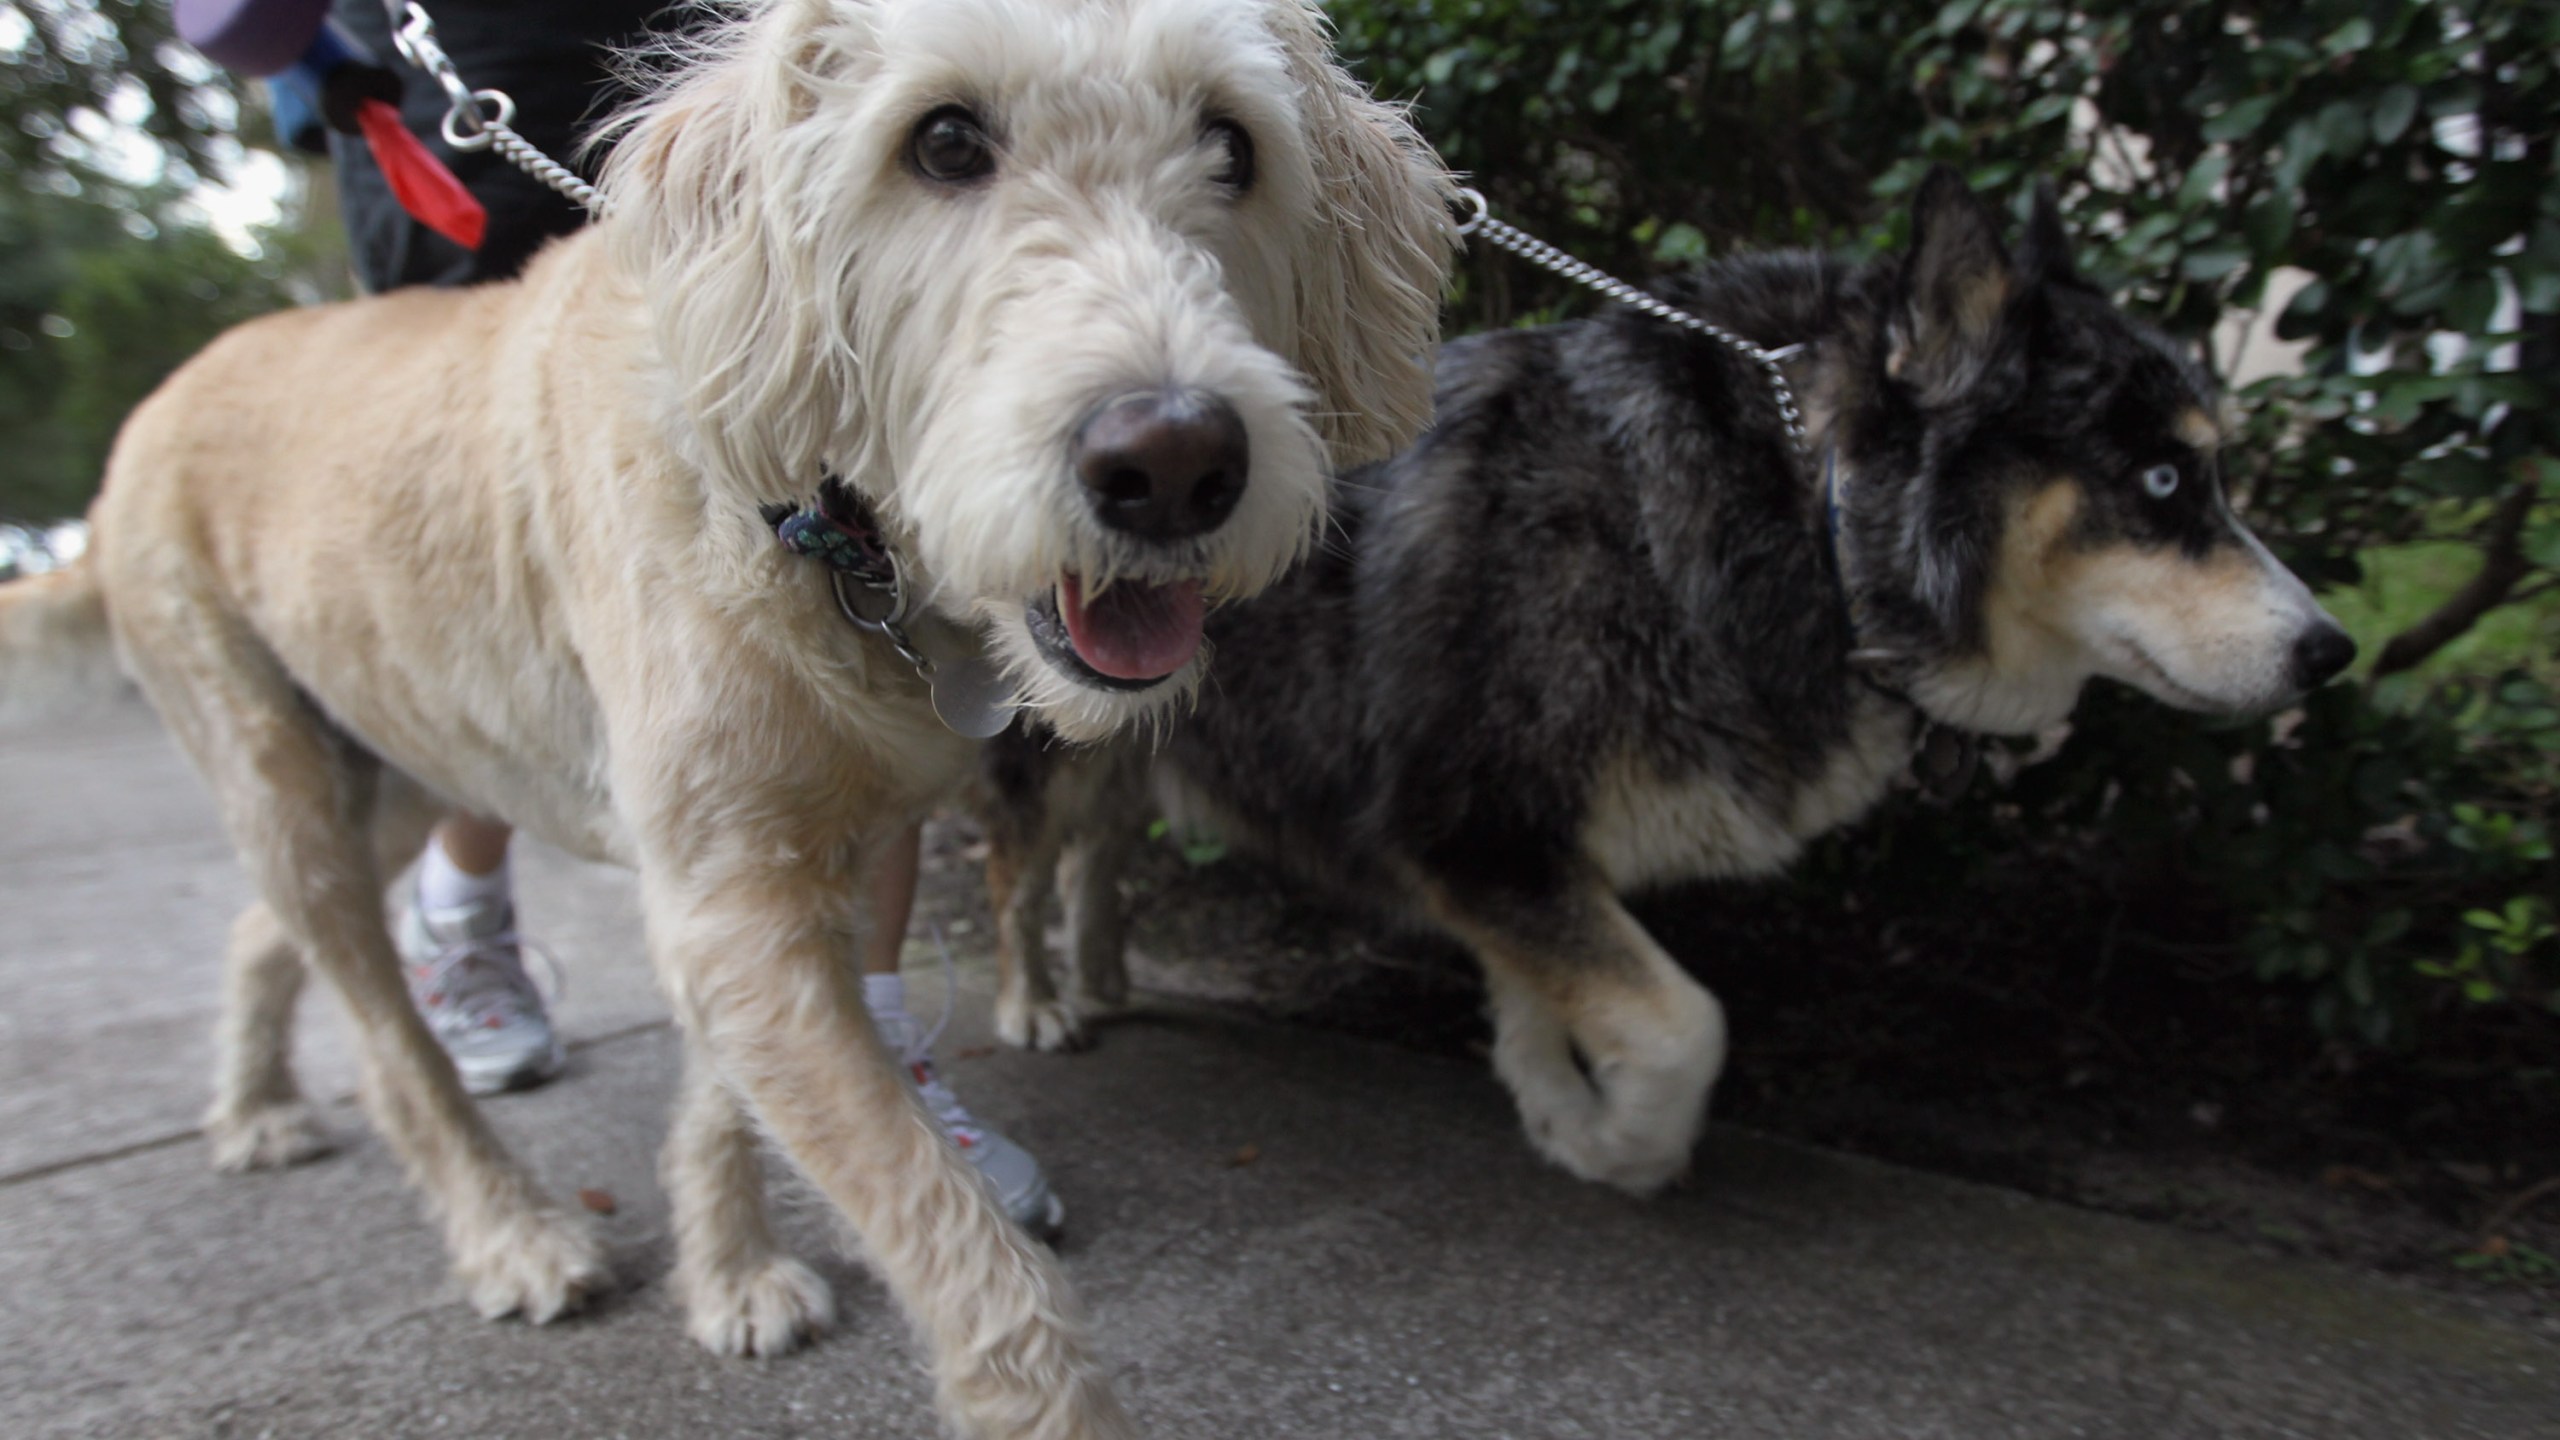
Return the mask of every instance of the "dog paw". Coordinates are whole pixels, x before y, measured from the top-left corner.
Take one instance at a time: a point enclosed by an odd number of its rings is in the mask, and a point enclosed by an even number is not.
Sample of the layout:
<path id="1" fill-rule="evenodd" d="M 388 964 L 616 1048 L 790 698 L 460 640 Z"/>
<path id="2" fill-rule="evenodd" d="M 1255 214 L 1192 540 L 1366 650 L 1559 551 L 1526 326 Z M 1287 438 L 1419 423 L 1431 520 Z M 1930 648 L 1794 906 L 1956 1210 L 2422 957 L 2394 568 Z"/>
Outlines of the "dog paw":
<path id="1" fill-rule="evenodd" d="M 1642 1198 L 1656 1193 L 1686 1172 L 1694 1146 L 1694 1136 L 1631 1135 L 1606 1126 L 1578 1131 L 1551 1131 L 1543 1135 L 1532 1125 L 1531 1140 L 1546 1158 L 1582 1180 L 1605 1184 Z"/>
<path id="2" fill-rule="evenodd" d="M 611 1287 L 611 1275 L 594 1237 L 582 1223 L 555 1212 L 543 1211 L 504 1221 L 459 1251 L 456 1267 L 474 1310 L 490 1320 L 516 1314 L 532 1324 L 544 1324 L 580 1309 L 589 1298 Z"/>
<path id="3" fill-rule="evenodd" d="M 207 1117 L 205 1128 L 216 1170 L 234 1173 L 283 1167 L 320 1157 L 334 1149 L 334 1143 L 306 1103 L 296 1101 Z"/>
<path id="4" fill-rule="evenodd" d="M 1704 1122 L 1707 1085 L 1665 1087 L 1643 1084 L 1592 1082 L 1575 1073 L 1569 1077 L 1538 1077 L 1542 1083 L 1522 1083 L 1528 1077 L 1509 1076 L 1524 1129 L 1534 1148 L 1547 1160 L 1583 1180 L 1609 1185 L 1641 1197 L 1656 1192 L 1685 1173 Z M 1647 1093 L 1672 1088 L 1676 1094 Z"/>
<path id="5" fill-rule="evenodd" d="M 1047 1052 L 1065 1052 L 1084 1048 L 1089 1041 L 1077 1008 L 1063 999 L 1038 1001 L 999 999 L 994 1025 L 999 1039 L 1010 1046 Z"/>
<path id="6" fill-rule="evenodd" d="M 788 1257 L 775 1257 L 762 1265 L 686 1283 L 689 1334 L 708 1351 L 728 1357 L 774 1357 L 794 1351 L 833 1324 L 834 1309 L 828 1285 L 808 1267 Z"/>

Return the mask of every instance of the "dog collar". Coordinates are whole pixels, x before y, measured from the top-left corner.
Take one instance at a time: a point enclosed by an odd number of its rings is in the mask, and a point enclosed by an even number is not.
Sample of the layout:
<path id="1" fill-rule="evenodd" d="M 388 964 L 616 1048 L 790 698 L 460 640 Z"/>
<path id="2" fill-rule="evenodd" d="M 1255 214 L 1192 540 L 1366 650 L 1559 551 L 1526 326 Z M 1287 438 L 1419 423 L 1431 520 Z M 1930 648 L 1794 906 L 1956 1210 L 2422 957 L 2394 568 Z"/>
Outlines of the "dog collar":
<path id="1" fill-rule="evenodd" d="M 1887 682 L 1879 672 L 1903 659 L 1897 652 L 1863 644 L 1863 610 L 1850 584 L 1841 524 L 1842 489 L 1836 445 L 1826 445 L 1822 457 L 1822 507 L 1832 580 L 1850 636 L 1849 669 L 1871 690 L 1909 708 L 1920 723 L 1907 771 L 1928 801 L 1942 806 L 1953 802 L 1968 789 L 1979 764 L 1981 745 L 1979 738 L 1936 720 L 1901 687 Z"/>
<path id="2" fill-rule="evenodd" d="M 840 614 L 858 630 L 885 639 L 927 684 L 935 713 L 949 729 L 969 739 L 984 740 L 1004 730 L 1019 707 L 999 669 L 978 650 L 948 643 L 938 630 L 914 624 L 907 569 L 864 499 L 832 473 L 821 478 L 813 504 L 768 503 L 758 507 L 761 517 L 785 549 L 826 566 Z"/>

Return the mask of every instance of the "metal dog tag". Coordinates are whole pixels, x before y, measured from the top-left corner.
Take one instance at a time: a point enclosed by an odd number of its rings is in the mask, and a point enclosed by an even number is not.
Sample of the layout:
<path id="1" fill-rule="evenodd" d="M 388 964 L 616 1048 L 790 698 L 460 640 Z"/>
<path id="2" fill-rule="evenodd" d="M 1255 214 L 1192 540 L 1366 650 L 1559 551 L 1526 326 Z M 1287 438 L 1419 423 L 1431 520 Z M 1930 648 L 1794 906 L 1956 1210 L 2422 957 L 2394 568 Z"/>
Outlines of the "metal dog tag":
<path id="1" fill-rule="evenodd" d="M 960 628 L 928 613 L 910 619 L 902 575 L 893 568 L 893 583 L 885 589 L 856 582 L 841 569 L 832 578 L 840 612 L 856 627 L 884 636 L 927 682 L 932 707 L 947 728 L 967 739 L 986 740 L 1003 731 L 1020 708 L 1000 667 L 986 657 L 979 642 Z"/>
<path id="2" fill-rule="evenodd" d="M 996 665 L 980 653 L 937 660 L 928 679 L 934 711 L 947 727 L 963 737 L 982 741 L 1003 732 L 1019 709 L 1013 698 L 1013 688 Z"/>
<path id="3" fill-rule="evenodd" d="M 1020 707 L 1014 699 L 1014 688 L 998 664 L 988 657 L 975 637 L 936 618 L 926 618 L 913 633 L 914 642 L 931 666 L 925 673 L 935 714 L 950 730 L 966 738 L 984 740 L 1004 731 Z"/>

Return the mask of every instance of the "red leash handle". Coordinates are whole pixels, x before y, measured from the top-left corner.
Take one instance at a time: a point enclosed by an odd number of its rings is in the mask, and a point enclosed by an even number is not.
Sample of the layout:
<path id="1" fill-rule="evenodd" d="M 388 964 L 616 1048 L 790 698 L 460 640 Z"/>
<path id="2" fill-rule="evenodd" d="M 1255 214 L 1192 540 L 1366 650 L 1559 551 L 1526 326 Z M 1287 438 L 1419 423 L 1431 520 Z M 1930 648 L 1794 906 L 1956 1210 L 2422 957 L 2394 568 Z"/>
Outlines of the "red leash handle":
<path id="1" fill-rule="evenodd" d="M 417 136 L 407 129 L 395 107 L 379 99 L 365 99 L 357 107 L 356 119 L 401 208 L 422 224 L 469 250 L 477 250 L 486 234 L 487 210 Z"/>

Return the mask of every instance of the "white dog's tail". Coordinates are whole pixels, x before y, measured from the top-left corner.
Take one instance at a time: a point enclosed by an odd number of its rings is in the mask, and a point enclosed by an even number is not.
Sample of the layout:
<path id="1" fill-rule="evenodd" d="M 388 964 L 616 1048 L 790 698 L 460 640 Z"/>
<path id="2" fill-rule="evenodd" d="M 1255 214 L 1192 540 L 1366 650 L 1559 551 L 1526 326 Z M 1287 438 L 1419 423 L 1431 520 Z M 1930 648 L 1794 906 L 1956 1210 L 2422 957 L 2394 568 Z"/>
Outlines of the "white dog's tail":
<path id="1" fill-rule="evenodd" d="M 89 559 L 84 556 L 61 570 L 0 583 L 0 722 L 18 722 L 99 700 L 115 692 L 121 677 L 109 629 L 105 601 Z"/>

